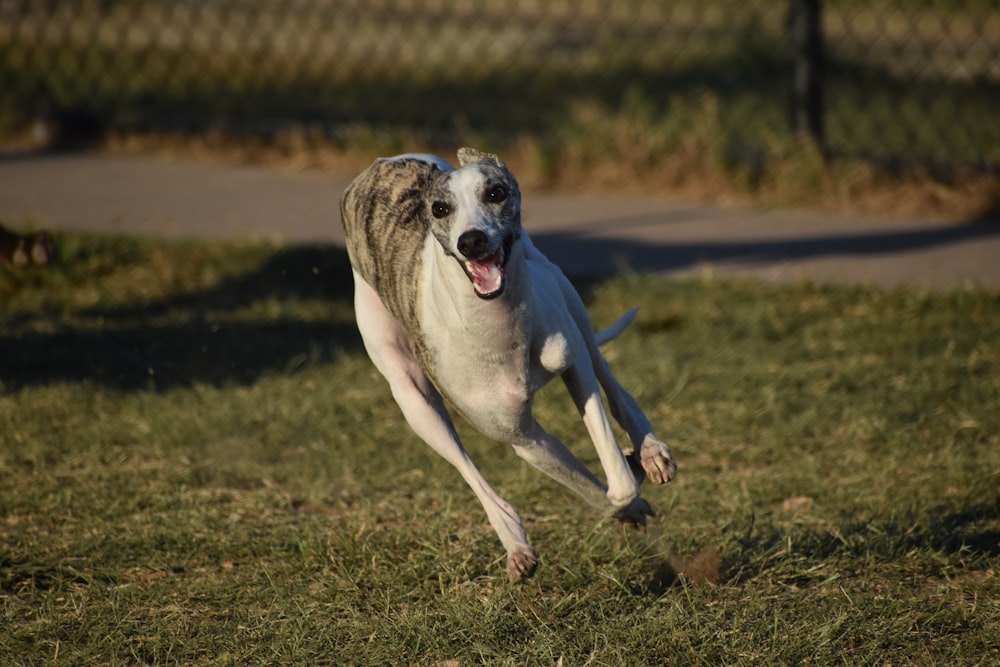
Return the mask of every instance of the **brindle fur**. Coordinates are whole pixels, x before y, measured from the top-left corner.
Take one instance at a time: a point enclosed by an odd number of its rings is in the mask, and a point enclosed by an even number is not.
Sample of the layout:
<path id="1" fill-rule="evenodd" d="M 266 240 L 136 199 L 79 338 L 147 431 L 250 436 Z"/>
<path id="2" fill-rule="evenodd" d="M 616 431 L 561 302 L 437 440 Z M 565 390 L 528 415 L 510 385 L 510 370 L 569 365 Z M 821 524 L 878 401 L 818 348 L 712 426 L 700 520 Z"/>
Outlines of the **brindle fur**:
<path id="1" fill-rule="evenodd" d="M 420 283 L 423 270 L 422 251 L 429 232 L 447 246 L 448 229 L 436 226 L 428 211 L 429 201 L 449 201 L 452 196 L 446 188 L 440 187 L 445 170 L 421 157 L 379 158 L 349 185 L 341 201 L 341 217 L 344 225 L 347 249 L 352 266 L 376 291 L 390 312 L 412 337 L 414 350 L 424 370 L 446 396 L 449 392 L 437 382 L 418 316 L 420 305 Z M 501 215 L 517 226 L 516 238 L 520 236 L 520 192 L 515 178 L 496 155 L 464 147 L 458 151 L 460 167 L 480 163 L 482 169 L 496 172 L 496 177 L 511 188 Z"/>
<path id="2" fill-rule="evenodd" d="M 425 196 L 434 180 L 443 171 L 436 166 L 416 159 L 380 159 L 375 162 L 352 183 L 342 198 L 341 210 L 350 261 L 355 270 L 376 290 L 391 313 L 412 334 L 419 331 L 417 316 L 418 301 L 412 297 L 417 293 L 422 270 L 421 254 L 430 226 Z"/>

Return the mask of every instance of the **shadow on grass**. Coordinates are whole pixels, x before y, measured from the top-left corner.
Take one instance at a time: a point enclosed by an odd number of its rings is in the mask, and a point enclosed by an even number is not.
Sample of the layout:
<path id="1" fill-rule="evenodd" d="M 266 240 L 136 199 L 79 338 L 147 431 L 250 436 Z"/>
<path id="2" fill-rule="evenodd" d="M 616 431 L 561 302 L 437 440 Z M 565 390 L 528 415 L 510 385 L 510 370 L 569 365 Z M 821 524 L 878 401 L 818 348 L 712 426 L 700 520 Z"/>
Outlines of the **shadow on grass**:
<path id="1" fill-rule="evenodd" d="M 752 524 L 736 551 L 727 557 L 723 569 L 723 581 L 734 584 L 744 583 L 774 568 L 782 568 L 786 557 L 792 559 L 805 558 L 811 561 L 827 561 L 842 556 L 856 562 L 873 562 L 892 563 L 906 559 L 916 553 L 956 555 L 963 554 L 970 559 L 969 567 L 974 568 L 993 562 L 1000 554 L 1000 497 L 994 492 L 991 496 L 963 507 L 952 506 L 935 508 L 918 515 L 882 517 L 851 521 L 833 531 L 806 532 L 793 535 L 787 530 L 772 525 L 757 531 Z M 802 584 L 809 584 L 809 578 L 797 564 L 793 572 L 788 572 L 785 579 L 803 577 Z M 775 558 L 776 551 L 782 553 L 784 558 Z"/>
<path id="2" fill-rule="evenodd" d="M 350 308 L 353 283 L 345 250 L 331 245 L 292 246 L 274 254 L 256 271 L 228 280 L 214 288 L 136 305 L 80 310 L 73 325 L 59 325 L 44 333 L 36 331 L 0 337 L 0 381 L 7 390 L 58 382 L 95 382 L 121 390 L 166 390 L 198 383 L 250 383 L 267 373 L 288 372 L 306 364 L 332 362 L 338 350 L 357 349 L 360 341 L 354 322 L 341 319 L 302 321 L 279 314 L 272 319 L 234 316 L 236 312 L 264 300 L 287 302 L 310 300 L 340 305 L 341 312 Z M 761 264 L 834 255 L 888 255 L 1000 235 L 1000 225 L 985 219 L 966 224 L 930 229 L 906 229 L 890 232 L 856 233 L 809 238 L 789 237 L 750 242 L 701 241 L 665 244 L 645 243 L 634 239 L 595 237 L 586 233 L 588 228 L 607 230 L 619 225 L 666 224 L 663 213 L 637 218 L 580 223 L 576 231 L 538 234 L 534 239 L 541 250 L 570 274 L 586 300 L 603 277 L 625 267 L 634 271 L 668 271 L 694 267 L 701 263 L 753 262 Z"/>
<path id="3" fill-rule="evenodd" d="M 311 300 L 353 303 L 353 280 L 346 250 L 334 245 L 312 244 L 290 246 L 272 254 L 261 267 L 250 273 L 232 278 L 211 289 L 190 293 L 183 293 L 161 300 L 130 307 L 103 309 L 85 309 L 82 315 L 109 320 L 157 317 L 179 309 L 197 313 L 212 310 L 235 310 L 249 306 L 258 301 L 273 299 L 284 301 Z"/>
<path id="4" fill-rule="evenodd" d="M 789 237 L 750 241 L 687 241 L 661 244 L 604 236 L 596 237 L 579 228 L 589 226 L 583 222 L 575 231 L 544 233 L 532 236 L 533 241 L 544 254 L 570 274 L 606 274 L 626 267 L 632 271 L 676 271 L 692 268 L 704 263 L 717 264 L 733 263 L 771 265 L 783 262 L 841 255 L 867 257 L 898 254 L 973 240 L 1000 237 L 1000 224 L 994 219 L 983 218 L 966 223 L 933 228 L 915 228 L 865 233 L 851 233 L 810 237 Z M 668 224 L 670 214 L 654 213 L 647 216 L 632 217 L 622 220 L 607 220 L 591 226 L 605 234 L 619 224 L 633 229 L 647 218 L 651 224 Z M 734 232 L 740 226 L 732 225 Z"/>
<path id="5" fill-rule="evenodd" d="M 335 359 L 339 351 L 357 348 L 361 340 L 353 321 L 338 321 L 332 314 L 335 304 L 342 311 L 354 289 L 345 250 L 331 246 L 297 246 L 278 252 L 259 269 L 201 292 L 180 294 L 163 300 L 119 308 L 88 309 L 80 311 L 78 323 L 42 333 L 35 331 L 0 338 L 0 382 L 6 390 L 64 382 L 92 382 L 120 390 L 164 391 L 199 383 L 218 385 L 251 383 L 265 374 L 289 372 L 308 364 L 327 363 Z M 279 314 L 274 319 L 235 316 L 236 311 L 268 298 L 281 301 L 314 300 L 330 302 L 331 319 L 316 321 L 302 321 Z"/>
<path id="6" fill-rule="evenodd" d="M 786 530 L 771 526 L 757 532 L 752 525 L 748 535 L 724 558 L 716 547 L 710 546 L 691 556 L 654 557 L 647 560 L 643 567 L 644 574 L 631 589 L 632 594 L 658 597 L 679 586 L 742 585 L 770 571 L 787 568 L 786 561 L 790 557 L 796 564 L 782 573 L 782 579 L 790 583 L 799 578 L 803 587 L 812 584 L 811 576 L 797 559 L 803 557 L 815 562 L 828 562 L 842 555 L 856 562 L 892 562 L 920 553 L 964 554 L 972 560 L 971 569 L 993 562 L 1000 553 L 1000 497 L 956 509 L 931 511 L 924 516 L 910 518 L 904 522 L 892 517 L 852 523 L 835 534 L 797 534 L 793 536 Z M 775 552 L 782 552 L 784 557 L 776 559 Z M 791 553 L 787 551 L 789 544 L 794 544 Z"/>

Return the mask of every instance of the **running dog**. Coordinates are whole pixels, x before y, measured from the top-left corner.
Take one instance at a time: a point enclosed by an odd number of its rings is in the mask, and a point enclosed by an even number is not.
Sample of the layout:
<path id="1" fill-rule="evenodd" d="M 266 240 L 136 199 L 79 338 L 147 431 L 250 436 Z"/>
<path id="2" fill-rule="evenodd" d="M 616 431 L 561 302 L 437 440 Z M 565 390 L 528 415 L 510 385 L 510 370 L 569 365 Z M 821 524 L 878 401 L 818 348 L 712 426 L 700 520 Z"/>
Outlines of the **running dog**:
<path id="1" fill-rule="evenodd" d="M 559 268 L 538 251 L 521 225 L 521 195 L 515 178 L 497 156 L 462 147 L 458 152 L 459 170 L 433 154 L 410 154 L 378 159 L 352 182 L 342 197 L 341 210 L 354 281 L 357 323 L 370 359 L 386 379 L 407 422 L 420 437 L 457 469 L 480 501 L 507 554 L 506 572 L 513 583 L 532 576 L 538 561 L 516 510 L 493 490 L 467 455 L 446 408 L 446 401 L 484 435 L 510 444 L 521 458 L 574 491 L 605 515 L 641 527 L 654 512 L 638 494 L 644 477 L 661 484 L 672 480 L 677 468 L 668 446 L 654 436 L 649 421 L 632 396 L 617 382 L 598 347 L 618 336 L 634 318 L 634 309 L 605 331 L 595 334 L 581 299 Z M 534 393 L 555 377 L 560 375 L 582 417 L 608 481 L 606 486 L 558 439 L 544 430 L 531 414 Z M 599 389 L 603 388 L 612 414 L 632 441 L 634 451 L 626 456 L 616 441 Z"/>

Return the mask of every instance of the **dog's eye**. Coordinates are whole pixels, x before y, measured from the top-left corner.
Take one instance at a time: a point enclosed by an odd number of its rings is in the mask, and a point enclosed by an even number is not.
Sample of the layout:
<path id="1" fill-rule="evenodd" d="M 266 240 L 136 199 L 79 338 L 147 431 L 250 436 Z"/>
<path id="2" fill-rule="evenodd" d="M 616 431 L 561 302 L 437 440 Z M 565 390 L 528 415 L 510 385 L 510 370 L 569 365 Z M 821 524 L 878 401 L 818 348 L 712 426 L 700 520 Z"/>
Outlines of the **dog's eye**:
<path id="1" fill-rule="evenodd" d="M 443 202 L 437 201 L 432 203 L 431 208 L 432 215 L 436 218 L 443 218 L 447 216 L 451 213 L 451 206 Z"/>
<path id="2" fill-rule="evenodd" d="M 506 188 L 501 185 L 497 185 L 487 191 L 485 198 L 487 202 L 494 203 L 501 203 L 507 198 L 508 194 Z"/>

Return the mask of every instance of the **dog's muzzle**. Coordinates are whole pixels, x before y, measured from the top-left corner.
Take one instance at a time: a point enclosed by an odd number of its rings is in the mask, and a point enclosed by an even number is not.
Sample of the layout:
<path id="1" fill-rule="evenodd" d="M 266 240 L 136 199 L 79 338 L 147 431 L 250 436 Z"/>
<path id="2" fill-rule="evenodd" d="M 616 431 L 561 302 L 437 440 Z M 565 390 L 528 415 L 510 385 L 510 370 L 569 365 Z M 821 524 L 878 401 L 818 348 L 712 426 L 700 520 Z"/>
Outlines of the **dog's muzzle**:
<path id="1" fill-rule="evenodd" d="M 514 240 L 513 232 L 507 235 L 496 250 L 488 252 L 488 239 L 482 231 L 475 230 L 464 233 L 459 239 L 458 244 L 459 252 L 468 259 L 457 258 L 459 262 L 472 284 L 478 298 L 489 300 L 500 296 L 506 287 L 506 265 L 511 253 Z"/>

